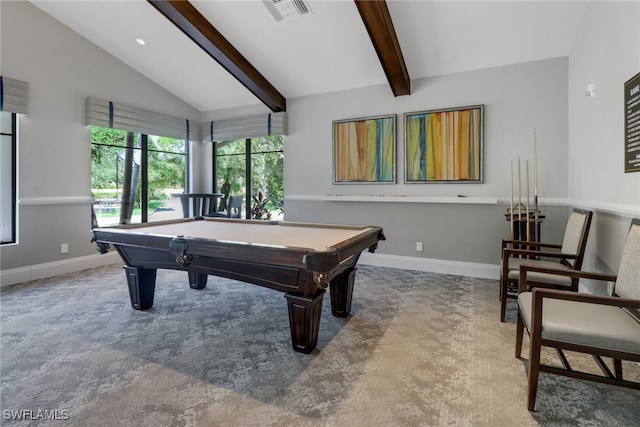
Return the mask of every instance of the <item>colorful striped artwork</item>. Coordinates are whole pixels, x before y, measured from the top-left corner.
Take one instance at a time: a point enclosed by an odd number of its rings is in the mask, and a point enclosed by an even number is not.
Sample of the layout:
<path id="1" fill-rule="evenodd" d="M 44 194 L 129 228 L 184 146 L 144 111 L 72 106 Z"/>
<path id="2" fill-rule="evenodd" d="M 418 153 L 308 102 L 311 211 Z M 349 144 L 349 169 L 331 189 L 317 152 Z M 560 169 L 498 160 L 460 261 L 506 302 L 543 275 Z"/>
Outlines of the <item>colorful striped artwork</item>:
<path id="1" fill-rule="evenodd" d="M 395 129 L 396 115 L 350 120 L 333 121 L 334 161 L 334 183 L 395 183 Z"/>
<path id="2" fill-rule="evenodd" d="M 435 182 L 483 182 L 482 167 L 483 137 L 483 105 L 477 106 L 405 114 L 405 164 L 406 182 L 424 183 Z"/>

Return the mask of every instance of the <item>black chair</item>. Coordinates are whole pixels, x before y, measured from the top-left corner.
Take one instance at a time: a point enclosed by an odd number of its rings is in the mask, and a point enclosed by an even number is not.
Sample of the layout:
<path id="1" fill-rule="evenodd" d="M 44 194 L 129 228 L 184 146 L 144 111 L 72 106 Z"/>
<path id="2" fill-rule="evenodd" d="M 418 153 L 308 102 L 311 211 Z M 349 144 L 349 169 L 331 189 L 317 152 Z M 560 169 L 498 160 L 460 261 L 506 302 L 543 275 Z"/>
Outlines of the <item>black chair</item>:
<path id="1" fill-rule="evenodd" d="M 184 218 L 206 216 L 215 212 L 217 199 L 222 197 L 224 195 L 219 193 L 178 193 L 171 196 L 180 198 Z"/>
<path id="2" fill-rule="evenodd" d="M 243 196 L 239 195 L 234 196 L 229 196 L 227 203 L 227 210 L 219 212 L 211 213 L 205 216 L 211 217 L 228 218 L 241 218 L 241 213 L 243 200 Z"/>

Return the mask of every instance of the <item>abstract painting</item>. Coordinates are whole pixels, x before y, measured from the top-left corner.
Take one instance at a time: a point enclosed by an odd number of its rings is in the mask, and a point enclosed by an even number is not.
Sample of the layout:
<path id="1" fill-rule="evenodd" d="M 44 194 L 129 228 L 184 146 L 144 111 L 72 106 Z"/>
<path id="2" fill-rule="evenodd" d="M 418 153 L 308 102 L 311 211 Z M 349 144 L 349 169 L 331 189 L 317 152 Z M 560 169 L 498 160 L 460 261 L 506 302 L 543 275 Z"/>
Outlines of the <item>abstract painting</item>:
<path id="1" fill-rule="evenodd" d="M 405 114 L 405 183 L 483 183 L 483 105 L 425 111 Z"/>
<path id="2" fill-rule="evenodd" d="M 333 127 L 334 183 L 396 183 L 395 161 L 396 115 L 388 115 L 368 118 L 333 121 Z"/>

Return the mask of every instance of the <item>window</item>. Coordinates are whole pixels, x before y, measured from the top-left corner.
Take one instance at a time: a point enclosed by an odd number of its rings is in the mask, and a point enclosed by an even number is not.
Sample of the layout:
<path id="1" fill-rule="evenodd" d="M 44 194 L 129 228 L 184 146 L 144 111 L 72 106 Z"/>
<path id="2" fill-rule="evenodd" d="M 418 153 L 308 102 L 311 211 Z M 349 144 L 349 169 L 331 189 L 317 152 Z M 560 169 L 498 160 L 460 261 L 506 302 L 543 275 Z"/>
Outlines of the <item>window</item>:
<path id="1" fill-rule="evenodd" d="M 169 205 L 172 193 L 182 193 L 186 186 L 186 172 L 187 156 L 185 140 L 125 131 L 95 126 L 91 126 L 92 168 L 91 183 L 93 202 L 93 222 L 98 226 L 158 221 L 168 219 L 183 218 L 179 203 Z"/>
<path id="2" fill-rule="evenodd" d="M 16 243 L 16 202 L 17 192 L 16 169 L 17 123 L 16 114 L 10 112 L 0 111 L 0 244 Z"/>
<path id="3" fill-rule="evenodd" d="M 283 167 L 284 153 L 282 136 L 270 136 L 235 140 L 216 143 L 214 157 L 214 190 L 229 195 L 243 195 L 245 201 L 243 217 L 257 219 L 282 219 L 284 211 L 283 200 L 284 193 L 283 184 Z M 221 203 L 221 210 L 225 208 L 224 199 Z M 245 203 L 248 199 L 252 203 Z"/>

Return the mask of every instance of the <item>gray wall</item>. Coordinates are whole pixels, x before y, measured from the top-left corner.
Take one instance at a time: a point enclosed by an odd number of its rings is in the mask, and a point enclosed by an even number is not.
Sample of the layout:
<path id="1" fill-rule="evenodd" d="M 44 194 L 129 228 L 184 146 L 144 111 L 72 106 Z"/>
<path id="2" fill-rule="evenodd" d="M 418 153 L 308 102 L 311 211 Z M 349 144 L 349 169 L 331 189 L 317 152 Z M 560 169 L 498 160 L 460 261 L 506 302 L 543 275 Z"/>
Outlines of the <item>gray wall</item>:
<path id="1" fill-rule="evenodd" d="M 386 85 L 287 100 L 290 133 L 285 143 L 286 220 L 376 224 L 383 226 L 389 240 L 380 244 L 379 253 L 408 258 L 498 264 L 498 241 L 509 234 L 504 215 L 509 203 L 509 160 L 520 158 L 533 159 L 532 131 L 537 128 L 540 207 L 546 215 L 542 239 L 558 241 L 572 205 L 596 210 L 586 263 L 603 270 L 617 270 L 621 246 L 631 216 L 640 216 L 640 173 L 622 173 L 623 116 L 622 83 L 640 70 L 640 2 L 590 2 L 585 19 L 569 58 L 553 59 L 412 81 L 412 96 L 394 98 Z M 95 246 L 89 243 L 90 150 L 88 129 L 84 124 L 84 98 L 90 96 L 109 98 L 128 104 L 203 121 L 264 109 L 259 105 L 231 111 L 199 112 L 26 2 L 1 2 L 1 73 L 31 83 L 30 116 L 20 118 L 19 177 L 20 181 L 19 244 L 0 248 L 0 265 L 3 271 L 45 263 L 54 263 L 95 254 Z M 402 113 L 474 104 L 485 104 L 485 184 L 404 184 Z M 394 185 L 332 185 L 331 120 L 379 115 L 398 114 L 398 183 Z M 205 191 L 210 184 L 211 143 L 195 145 L 194 190 Z M 589 82 L 596 83 L 597 98 L 587 100 L 583 94 Z M 60 243 L 69 243 L 70 254 L 60 254 Z M 387 201 L 390 196 L 406 196 L 407 202 Z M 424 253 L 415 252 L 415 241 L 424 242 Z M 370 196 L 366 202 L 354 198 L 359 195 Z M 457 196 L 468 196 L 464 204 Z"/>
<path id="2" fill-rule="evenodd" d="M 538 145 L 539 195 L 543 212 L 548 218 L 543 225 L 543 235 L 557 239 L 567 219 L 567 208 L 548 205 L 567 203 L 567 169 L 568 125 L 567 90 L 568 58 L 559 58 L 412 81 L 412 95 L 394 98 L 387 85 L 293 99 L 288 101 L 289 134 L 285 147 L 285 216 L 286 220 L 382 225 L 389 240 L 379 245 L 379 253 L 482 263 L 497 264 L 499 257 L 499 240 L 509 235 L 509 228 L 504 216 L 510 202 L 510 160 L 514 158 L 514 173 L 517 174 L 517 158 L 521 157 L 522 181 L 522 195 L 526 195 L 525 178 L 525 161 L 529 159 L 531 180 L 533 175 L 533 129 L 536 129 Z M 425 110 L 470 105 L 485 104 L 484 161 L 485 176 L 484 184 L 404 184 L 403 113 Z M 397 114 L 397 129 L 398 183 L 394 185 L 332 185 L 332 120 L 380 115 Z M 371 196 L 402 196 L 408 202 L 398 203 L 396 198 L 371 197 L 375 201 L 353 202 L 347 197 L 356 195 Z M 326 196 L 341 194 L 346 201 L 324 200 Z M 424 252 L 416 252 L 416 241 L 423 241 Z M 461 203 L 458 195 L 464 195 L 470 203 Z M 517 176 L 514 182 L 517 197 Z"/>
<path id="3" fill-rule="evenodd" d="M 30 84 L 29 115 L 19 117 L 19 213 L 18 245 L 5 245 L 0 250 L 2 270 L 96 254 L 95 245 L 90 243 L 90 172 L 91 168 L 89 128 L 84 125 L 84 103 L 87 96 L 116 100 L 123 103 L 196 120 L 200 120 L 200 113 L 129 67 L 50 17 L 28 2 L 1 1 L 1 57 L 2 75 L 26 81 Z M 69 254 L 61 254 L 60 246 L 63 242 L 69 244 Z"/>
<path id="4" fill-rule="evenodd" d="M 640 71 L 640 2 L 591 2 L 588 8 L 570 56 L 568 101 L 569 105 L 569 154 L 568 159 L 569 181 L 569 196 L 573 204 L 594 209 L 595 213 L 584 267 L 606 272 L 617 272 L 622 248 L 631 217 L 640 217 L 640 172 L 624 174 L 624 82 Z M 596 83 L 596 98 L 587 98 L 585 94 L 588 83 Z"/>

